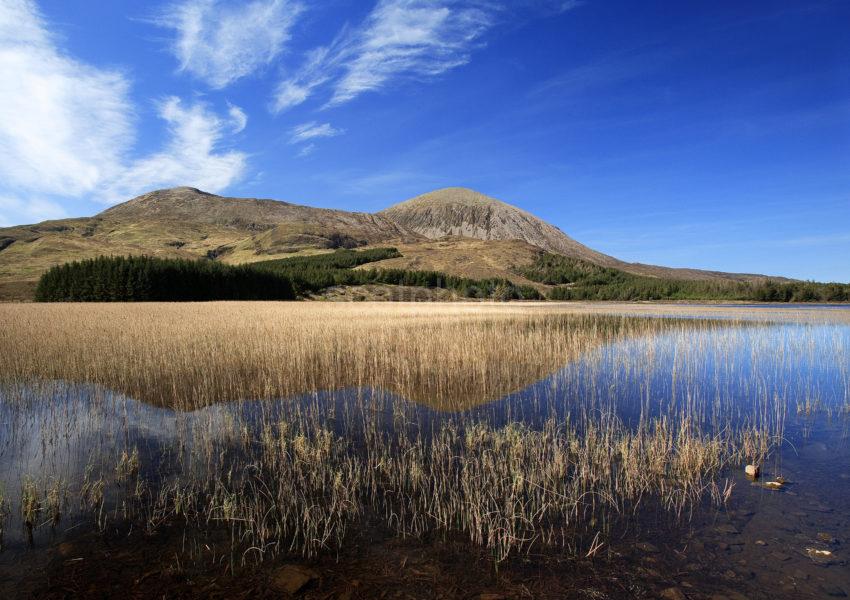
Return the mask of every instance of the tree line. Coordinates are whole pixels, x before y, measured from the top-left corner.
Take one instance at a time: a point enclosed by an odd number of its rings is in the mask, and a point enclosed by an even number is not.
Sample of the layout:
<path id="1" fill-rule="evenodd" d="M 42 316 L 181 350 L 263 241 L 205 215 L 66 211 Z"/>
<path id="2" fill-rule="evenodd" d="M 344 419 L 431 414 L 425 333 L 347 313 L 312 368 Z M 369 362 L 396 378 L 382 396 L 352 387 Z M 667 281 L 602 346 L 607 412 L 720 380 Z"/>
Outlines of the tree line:
<path id="1" fill-rule="evenodd" d="M 765 278 L 761 281 L 693 280 L 664 279 L 635 275 L 616 269 L 601 266 L 578 259 L 543 252 L 530 266 L 517 270 L 520 274 L 533 281 L 555 286 L 547 296 L 555 300 L 606 300 L 610 301 L 651 300 L 715 300 L 771 302 L 850 302 L 850 284 L 830 283 L 819 283 L 807 281 L 781 282 Z"/>
<path id="2" fill-rule="evenodd" d="M 524 299 L 542 299 L 542 295 L 533 287 L 516 285 L 504 278 L 476 279 L 454 276 L 435 271 L 416 271 L 401 269 L 381 269 L 355 270 L 355 266 L 402 256 L 396 248 L 377 248 L 361 251 L 342 249 L 331 253 L 292 257 L 236 266 L 208 260 L 165 259 L 146 256 L 102 257 L 72 262 L 53 267 L 43 274 L 37 286 L 35 299 L 42 302 L 71 301 L 87 302 L 247 300 L 288 300 L 311 295 L 333 286 L 379 284 L 448 289 L 468 298 L 487 298 L 499 300 Z"/>
<path id="3" fill-rule="evenodd" d="M 463 297 L 502 300 L 538 300 L 544 298 L 535 287 L 519 285 L 502 278 L 476 279 L 450 275 L 437 271 L 419 271 L 400 269 L 353 269 L 357 266 L 401 256 L 396 248 L 375 248 L 361 251 L 341 249 L 331 253 L 292 257 L 236 266 L 208 260 L 163 259 L 145 256 L 103 257 L 73 262 L 51 268 L 41 277 L 36 290 L 36 301 L 193 301 L 216 300 L 288 300 L 312 295 L 330 287 L 377 284 L 449 289 Z M 709 300 L 775 302 L 850 302 L 850 284 L 766 280 L 755 282 L 712 280 L 676 280 L 638 276 L 578 259 L 543 252 L 532 264 L 516 271 L 527 279 L 553 286 L 547 297 L 554 300 Z"/>
<path id="4" fill-rule="evenodd" d="M 233 266 L 206 260 L 163 259 L 145 256 L 104 257 L 71 262 L 51 268 L 40 277 L 35 296 L 36 301 L 96 301 L 100 302 L 246 300 L 286 300 L 295 298 L 295 291 L 290 278 L 272 272 L 253 269 L 247 266 Z"/>

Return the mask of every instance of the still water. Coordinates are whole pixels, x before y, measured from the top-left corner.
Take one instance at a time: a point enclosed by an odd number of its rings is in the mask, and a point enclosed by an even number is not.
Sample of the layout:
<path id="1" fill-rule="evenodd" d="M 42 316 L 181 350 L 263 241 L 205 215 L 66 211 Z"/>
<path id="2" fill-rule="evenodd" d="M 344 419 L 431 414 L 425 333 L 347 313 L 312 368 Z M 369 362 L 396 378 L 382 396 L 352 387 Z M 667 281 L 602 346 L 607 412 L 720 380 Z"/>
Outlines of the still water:
<path id="1" fill-rule="evenodd" d="M 287 400 L 229 402 L 185 413 L 155 406 L 85 384 L 54 382 L 0 388 L 0 491 L 3 509 L 3 550 L 0 554 L 0 596 L 8 597 L 64 543 L 116 520 L 134 521 L 140 515 L 124 507 L 134 481 L 145 481 L 146 493 L 188 476 L 202 478 L 227 467 L 244 443 L 262 435 L 263 424 L 285 420 L 320 421 L 338 434 L 357 438 L 365 421 L 383 430 L 426 438 L 449 422 L 462 429 L 480 421 L 497 428 L 516 421 L 536 430 L 550 422 L 585 424 L 597 416 L 637 428 L 648 418 L 663 416 L 686 420 L 707 433 L 755 428 L 776 437 L 756 482 L 744 476 L 743 464 L 727 464 L 717 478 L 730 493 L 725 503 L 696 502 L 674 516 L 649 500 L 620 521 L 601 555 L 627 556 L 632 568 L 690 597 L 806 598 L 845 597 L 850 593 L 850 437 L 850 325 L 721 321 L 712 325 L 623 340 L 599 347 L 541 380 L 488 401 L 454 411 L 408 400 L 376 388 L 315 391 Z M 33 488 L 43 496 L 34 526 L 27 528 L 24 506 Z M 82 500 L 100 494 L 100 503 Z"/>

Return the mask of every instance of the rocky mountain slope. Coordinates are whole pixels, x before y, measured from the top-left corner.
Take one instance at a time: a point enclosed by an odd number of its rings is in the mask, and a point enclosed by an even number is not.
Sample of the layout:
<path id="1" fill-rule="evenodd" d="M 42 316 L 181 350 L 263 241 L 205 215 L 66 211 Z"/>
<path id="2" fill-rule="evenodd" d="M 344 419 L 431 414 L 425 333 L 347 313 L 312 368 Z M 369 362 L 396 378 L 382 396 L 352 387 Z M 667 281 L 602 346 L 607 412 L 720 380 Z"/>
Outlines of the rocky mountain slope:
<path id="1" fill-rule="evenodd" d="M 556 227 L 516 207 L 466 188 L 455 187 L 438 190 L 415 197 L 377 213 L 405 228 L 431 239 L 453 236 L 485 240 L 521 240 L 544 250 L 573 257 L 608 266 L 619 262 L 614 258 L 593 250 L 572 239 Z"/>
<path id="2" fill-rule="evenodd" d="M 228 198 L 184 187 L 150 192 L 88 218 L 66 219 L 0 229 L 0 299 L 25 299 L 30 297 L 40 274 L 55 264 L 102 255 L 149 255 L 166 257 L 205 258 L 232 263 L 250 262 L 297 253 L 311 253 L 339 247 L 392 245 L 400 248 L 405 257 L 371 265 L 415 269 L 430 269 L 477 278 L 510 276 L 515 267 L 530 263 L 543 250 L 643 275 L 692 279 L 753 279 L 761 276 L 666 268 L 623 262 L 584 246 L 555 227 L 518 208 L 465 188 L 449 188 L 422 195 L 374 214 L 317 208 L 273 200 Z"/>
<path id="3" fill-rule="evenodd" d="M 533 246 L 558 254 L 591 262 L 598 265 L 615 268 L 637 275 L 699 280 L 720 279 L 748 280 L 764 278 L 760 275 L 729 273 L 691 269 L 671 268 L 635 263 L 628 263 L 594 250 L 574 240 L 558 228 L 517 207 L 466 188 L 452 187 L 427 193 L 395 205 L 378 213 L 402 227 L 431 239 L 439 239 L 448 236 L 456 236 L 481 240 L 522 240 Z"/>

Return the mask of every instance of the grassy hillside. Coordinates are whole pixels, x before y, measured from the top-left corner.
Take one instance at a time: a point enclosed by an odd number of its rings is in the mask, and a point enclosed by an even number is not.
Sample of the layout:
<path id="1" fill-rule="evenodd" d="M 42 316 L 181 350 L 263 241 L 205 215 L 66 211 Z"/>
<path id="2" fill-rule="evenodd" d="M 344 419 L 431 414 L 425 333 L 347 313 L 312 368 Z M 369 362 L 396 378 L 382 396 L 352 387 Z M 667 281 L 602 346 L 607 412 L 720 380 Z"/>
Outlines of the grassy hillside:
<path id="1" fill-rule="evenodd" d="M 400 256 L 362 265 L 355 268 L 362 270 L 379 268 L 384 269 L 392 269 L 438 271 L 452 275 L 474 279 L 508 279 L 518 285 L 525 285 L 535 287 L 540 291 L 545 291 L 546 286 L 527 279 L 517 272 L 517 265 L 527 265 L 533 262 L 540 253 L 540 249 L 526 242 L 519 240 L 479 240 L 467 238 L 451 237 L 445 239 L 393 244 L 400 252 Z"/>
<path id="2" fill-rule="evenodd" d="M 374 284 L 451 290 L 466 298 L 487 298 L 500 300 L 521 299 L 541 299 L 542 295 L 533 287 L 516 284 L 505 278 L 486 278 L 478 279 L 453 275 L 441 271 L 397 269 L 390 268 L 356 269 L 351 267 L 402 257 L 396 248 L 374 248 L 359 251 L 349 250 L 338 250 L 329 254 L 281 259 L 252 263 L 251 268 L 283 274 L 291 279 L 299 295 L 315 294 L 333 286 L 358 286 Z"/>

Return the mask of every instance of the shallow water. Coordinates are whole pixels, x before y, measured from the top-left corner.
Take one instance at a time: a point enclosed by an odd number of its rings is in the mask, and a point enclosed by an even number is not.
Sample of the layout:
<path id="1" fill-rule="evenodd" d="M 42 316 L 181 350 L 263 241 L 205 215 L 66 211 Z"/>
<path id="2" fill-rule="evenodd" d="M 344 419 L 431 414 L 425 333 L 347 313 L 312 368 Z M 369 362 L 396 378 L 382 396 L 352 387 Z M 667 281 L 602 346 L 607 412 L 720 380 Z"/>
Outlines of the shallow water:
<path id="1" fill-rule="evenodd" d="M 704 433 L 751 426 L 764 427 L 781 435 L 782 441 L 762 467 L 761 481 L 747 481 L 739 464 L 725 469 L 719 478 L 734 483 L 729 501 L 720 507 L 701 502 L 674 518 L 649 502 L 628 519 L 620 540 L 610 540 L 605 551 L 627 555 L 635 569 L 671 578 L 684 593 L 697 597 L 736 592 L 748 597 L 823 597 L 850 594 L 850 568 L 847 563 L 850 519 L 850 326 L 837 324 L 761 323 L 727 323 L 659 333 L 650 337 L 623 340 L 596 349 L 535 384 L 496 400 L 459 412 L 441 411 L 374 389 L 318 391 L 293 399 L 232 402 L 187 412 L 152 406 L 97 387 L 59 382 L 0 389 L 0 482 L 9 514 L 4 527 L 4 552 L 0 553 L 0 580 L 26 576 L 27 567 L 40 565 L 46 551 L 92 528 L 99 517 L 80 507 L 80 488 L 101 476 L 105 481 L 102 513 L 119 516 L 128 485 L 116 472 L 116 462 L 123 452 L 139 451 L 139 475 L 152 486 L 166 485 L 173 476 L 191 473 L 201 478 L 226 466 L 238 451 L 240 440 L 259 437 L 263 424 L 286 419 L 318 420 L 341 435 L 357 435 L 359 422 L 377 423 L 379 428 L 426 438 L 447 421 L 464 428 L 481 421 L 497 427 L 516 421 L 538 429 L 548 421 L 574 421 L 577 415 L 615 417 L 630 427 L 638 427 L 642 418 L 665 415 L 687 418 Z M 61 521 L 54 525 L 44 510 L 30 539 L 21 517 L 21 494 L 27 480 L 43 490 L 57 489 L 61 498 Z M 779 490 L 768 489 L 763 484 L 780 476 L 788 481 Z"/>

